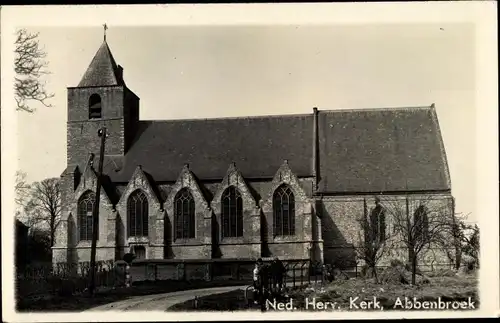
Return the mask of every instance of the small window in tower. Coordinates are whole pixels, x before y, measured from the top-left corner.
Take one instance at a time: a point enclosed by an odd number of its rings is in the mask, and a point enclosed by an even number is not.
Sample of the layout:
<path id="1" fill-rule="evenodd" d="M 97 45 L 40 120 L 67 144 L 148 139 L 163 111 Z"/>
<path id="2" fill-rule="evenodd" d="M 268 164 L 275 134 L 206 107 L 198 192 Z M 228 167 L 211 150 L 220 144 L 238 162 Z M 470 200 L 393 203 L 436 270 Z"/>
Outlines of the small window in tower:
<path id="1" fill-rule="evenodd" d="M 92 119 L 101 118 L 101 97 L 97 94 L 92 94 L 89 99 L 89 119 Z"/>

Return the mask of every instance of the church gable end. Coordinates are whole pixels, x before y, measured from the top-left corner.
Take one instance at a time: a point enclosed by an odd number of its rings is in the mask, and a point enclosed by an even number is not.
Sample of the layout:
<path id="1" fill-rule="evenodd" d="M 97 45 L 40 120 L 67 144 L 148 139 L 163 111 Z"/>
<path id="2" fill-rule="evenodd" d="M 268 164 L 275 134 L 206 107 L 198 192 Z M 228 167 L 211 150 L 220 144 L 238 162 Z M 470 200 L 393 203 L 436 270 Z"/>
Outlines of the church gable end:
<path id="1" fill-rule="evenodd" d="M 188 257 L 210 258 L 211 254 L 211 228 L 212 212 L 194 175 L 190 170 L 188 164 L 185 164 L 180 173 L 174 185 L 170 187 L 168 196 L 165 202 L 165 210 L 166 214 L 164 232 L 164 239 L 168 258 L 190 258 Z"/>
<path id="2" fill-rule="evenodd" d="M 300 257 L 308 257 L 308 253 L 306 244 L 312 241 L 312 226 L 313 200 L 309 198 L 304 190 L 301 186 L 297 177 L 293 172 L 290 167 L 287 160 L 285 160 L 274 176 L 270 189 L 265 199 L 261 201 L 261 205 L 266 221 L 264 237 L 269 246 L 271 254 L 282 254 L 297 255 Z M 293 252 L 292 243 L 301 242 L 304 244 L 298 244 L 297 252 Z M 281 199 L 276 199 L 276 194 L 281 194 L 286 193 Z M 284 204 L 280 205 L 274 205 L 279 202 Z M 275 227 L 278 223 L 280 228 Z M 289 226 L 294 226 L 291 230 Z M 275 221 L 281 221 L 276 224 Z M 286 228 L 283 227 L 286 222 Z"/>
<path id="3" fill-rule="evenodd" d="M 97 185 L 97 176 L 90 163 L 90 161 L 81 178 L 80 182 L 73 195 L 73 198 L 71 204 L 70 213 L 75 215 L 75 232 L 82 232 L 81 223 L 91 223 L 86 219 L 82 219 L 86 214 L 90 212 L 91 209 L 83 210 L 82 199 L 86 199 L 93 205 L 95 202 L 95 196 Z M 101 188 L 99 205 L 98 234 L 98 246 L 114 245 L 115 242 L 114 237 L 110 237 L 108 234 L 109 230 L 114 230 L 114 228 L 108 223 L 113 222 L 116 214 L 112 203 L 104 188 Z M 86 234 L 86 237 L 82 237 L 78 233 L 78 246 L 90 246 L 89 234 Z M 93 197 L 93 201 L 89 200 Z"/>
<path id="4" fill-rule="evenodd" d="M 163 221 L 163 214 L 161 202 L 156 193 L 152 184 L 145 173 L 139 165 L 122 193 L 119 201 L 116 207 L 120 219 L 118 228 L 119 244 L 127 246 L 140 246 L 145 248 L 147 258 L 154 258 L 153 254 L 148 247 L 153 244 L 163 244 L 162 239 L 157 237 L 157 223 Z"/>
<path id="5" fill-rule="evenodd" d="M 297 177 L 293 172 L 287 160 L 285 160 L 274 176 L 270 189 L 265 199 L 261 202 L 263 211 L 266 217 L 268 231 L 267 234 L 269 241 L 293 241 L 299 239 L 307 239 L 311 238 L 311 224 L 306 218 L 310 217 L 312 210 L 312 201 L 301 186 Z M 276 215 L 274 214 L 277 210 L 275 205 L 275 194 L 280 193 L 276 191 L 281 189 L 290 190 L 290 196 L 293 196 L 294 220 L 293 222 L 296 227 L 292 230 L 294 234 L 288 235 L 277 234 L 276 230 L 274 230 L 274 222 Z"/>
<path id="6" fill-rule="evenodd" d="M 74 198 L 76 202 L 82 194 L 89 190 L 95 193 L 97 186 L 97 175 L 90 164 L 85 170 L 77 187 L 74 193 Z M 113 209 L 113 204 L 103 188 L 101 188 L 101 196 L 100 203 L 104 203 L 105 206 Z"/>
<path id="7" fill-rule="evenodd" d="M 260 215 L 260 209 L 245 180 L 235 163 L 231 163 L 228 168 L 225 175 L 213 197 L 211 205 L 215 215 L 215 236 L 219 249 L 215 251 L 222 257 L 238 257 L 239 255 L 246 254 L 250 257 L 260 255 L 261 226 Z M 249 246 L 244 246 L 243 252 L 241 244 L 249 244 Z"/>

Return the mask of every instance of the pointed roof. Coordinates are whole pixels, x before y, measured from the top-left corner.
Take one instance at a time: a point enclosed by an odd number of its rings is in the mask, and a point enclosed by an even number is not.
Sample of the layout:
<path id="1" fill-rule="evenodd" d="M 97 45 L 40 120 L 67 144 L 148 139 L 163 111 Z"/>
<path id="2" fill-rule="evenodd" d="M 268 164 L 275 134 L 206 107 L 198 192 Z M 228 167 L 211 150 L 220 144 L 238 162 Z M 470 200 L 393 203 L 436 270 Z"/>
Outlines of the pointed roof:
<path id="1" fill-rule="evenodd" d="M 104 41 L 96 53 L 83 77 L 77 87 L 109 86 L 118 85 L 124 85 L 121 66 L 117 65 L 106 41 Z"/>

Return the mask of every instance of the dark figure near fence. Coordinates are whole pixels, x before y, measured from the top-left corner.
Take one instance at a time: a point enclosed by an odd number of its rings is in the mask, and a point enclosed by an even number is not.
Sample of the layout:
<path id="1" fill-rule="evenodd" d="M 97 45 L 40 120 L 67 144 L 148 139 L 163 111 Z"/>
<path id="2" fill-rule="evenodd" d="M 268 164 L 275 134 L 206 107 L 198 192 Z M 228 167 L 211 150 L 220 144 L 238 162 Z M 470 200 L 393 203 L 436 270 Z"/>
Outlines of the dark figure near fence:
<path id="1" fill-rule="evenodd" d="M 261 298 L 261 297 L 263 290 L 262 278 L 262 274 L 263 262 L 261 258 L 260 257 L 257 261 L 253 270 L 253 277 L 254 297 L 254 302 L 256 305 Z"/>
<path id="2" fill-rule="evenodd" d="M 277 257 L 275 257 L 271 265 L 270 272 L 271 270 L 272 287 L 273 291 L 277 293 L 281 292 L 283 288 L 284 276 L 286 272 L 286 268 L 281 260 Z"/>
<path id="3" fill-rule="evenodd" d="M 265 264 L 261 266 L 259 274 L 260 284 L 259 303 L 262 311 L 266 311 L 266 300 L 270 298 L 271 294 L 271 281 L 272 283 L 271 276 L 271 269 L 270 265 Z"/>
<path id="4" fill-rule="evenodd" d="M 323 265 L 323 270 L 324 280 L 328 282 L 332 282 L 334 279 L 334 274 L 332 266 L 329 264 L 325 264 L 327 265 Z"/>

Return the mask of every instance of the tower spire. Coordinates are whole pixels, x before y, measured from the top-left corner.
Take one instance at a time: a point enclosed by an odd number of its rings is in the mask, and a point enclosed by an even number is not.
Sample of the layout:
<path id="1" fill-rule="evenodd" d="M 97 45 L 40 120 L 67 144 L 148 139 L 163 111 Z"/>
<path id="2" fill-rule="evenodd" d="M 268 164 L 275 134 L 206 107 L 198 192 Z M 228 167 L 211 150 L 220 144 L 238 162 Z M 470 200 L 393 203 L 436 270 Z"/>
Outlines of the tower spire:
<path id="1" fill-rule="evenodd" d="M 104 32 L 104 41 L 106 41 L 106 31 L 108 28 L 106 23 L 103 24 Z"/>

